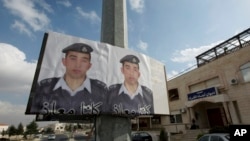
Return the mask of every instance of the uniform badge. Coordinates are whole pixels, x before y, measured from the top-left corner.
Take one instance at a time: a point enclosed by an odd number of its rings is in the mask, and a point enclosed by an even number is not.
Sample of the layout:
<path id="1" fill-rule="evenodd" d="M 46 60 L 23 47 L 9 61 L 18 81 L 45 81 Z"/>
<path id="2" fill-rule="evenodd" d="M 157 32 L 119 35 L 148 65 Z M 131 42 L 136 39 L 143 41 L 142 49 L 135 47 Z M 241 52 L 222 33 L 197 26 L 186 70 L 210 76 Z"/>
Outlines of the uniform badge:
<path id="1" fill-rule="evenodd" d="M 135 57 L 134 59 L 133 57 L 132 62 L 135 63 L 137 62 Z"/>
<path id="2" fill-rule="evenodd" d="M 87 52 L 87 48 L 85 47 L 83 47 L 82 50 L 82 52 Z"/>

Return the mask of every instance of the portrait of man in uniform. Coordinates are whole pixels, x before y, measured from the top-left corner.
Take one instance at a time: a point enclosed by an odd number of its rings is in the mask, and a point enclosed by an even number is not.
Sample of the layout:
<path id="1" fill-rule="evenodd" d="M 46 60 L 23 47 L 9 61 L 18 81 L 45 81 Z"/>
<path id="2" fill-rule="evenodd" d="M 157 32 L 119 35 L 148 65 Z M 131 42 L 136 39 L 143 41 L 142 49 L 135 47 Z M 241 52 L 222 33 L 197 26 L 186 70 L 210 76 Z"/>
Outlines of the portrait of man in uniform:
<path id="1" fill-rule="evenodd" d="M 107 102 L 109 106 L 110 110 L 113 114 L 124 115 L 143 115 L 154 114 L 153 94 L 151 90 L 145 86 L 141 85 L 138 80 L 140 76 L 140 69 L 139 65 L 140 61 L 138 57 L 134 55 L 127 55 L 120 59 L 120 63 L 122 64 L 121 71 L 124 77 L 124 79 L 123 83 L 111 85 L 109 88 L 108 94 L 108 98 Z"/>
<path id="2" fill-rule="evenodd" d="M 92 79 L 87 76 L 87 72 L 91 67 L 91 53 L 93 50 L 91 46 L 87 44 L 83 43 L 75 43 L 65 47 L 61 52 L 64 53 L 64 57 L 62 59 L 62 63 L 65 68 L 65 74 L 61 77 L 57 77 L 47 78 L 40 81 L 35 87 L 35 94 L 32 100 L 31 108 L 31 112 L 34 113 L 46 115 L 48 114 L 53 115 L 77 115 L 94 114 L 98 114 L 102 111 L 105 104 L 105 100 L 107 91 L 107 87 L 105 83 L 101 81 L 96 79 Z"/>

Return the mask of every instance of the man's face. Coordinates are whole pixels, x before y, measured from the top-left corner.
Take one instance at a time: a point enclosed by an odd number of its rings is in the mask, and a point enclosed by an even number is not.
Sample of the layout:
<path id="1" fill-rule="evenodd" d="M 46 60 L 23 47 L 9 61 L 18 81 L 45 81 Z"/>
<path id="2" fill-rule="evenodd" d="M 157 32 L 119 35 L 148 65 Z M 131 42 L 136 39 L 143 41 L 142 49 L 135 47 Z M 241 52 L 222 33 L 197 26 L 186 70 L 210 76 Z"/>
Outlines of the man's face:
<path id="1" fill-rule="evenodd" d="M 121 70 L 125 78 L 125 82 L 134 85 L 132 84 L 137 84 L 139 76 L 140 76 L 139 68 L 138 64 L 136 64 L 128 62 L 124 62 L 123 66 L 122 66 Z"/>
<path id="2" fill-rule="evenodd" d="M 73 51 L 69 51 L 67 54 L 67 56 L 62 60 L 63 64 L 66 68 L 66 75 L 73 79 L 78 79 L 83 78 L 85 77 L 87 72 L 91 66 L 90 60 L 90 56 L 89 54 L 81 53 Z"/>

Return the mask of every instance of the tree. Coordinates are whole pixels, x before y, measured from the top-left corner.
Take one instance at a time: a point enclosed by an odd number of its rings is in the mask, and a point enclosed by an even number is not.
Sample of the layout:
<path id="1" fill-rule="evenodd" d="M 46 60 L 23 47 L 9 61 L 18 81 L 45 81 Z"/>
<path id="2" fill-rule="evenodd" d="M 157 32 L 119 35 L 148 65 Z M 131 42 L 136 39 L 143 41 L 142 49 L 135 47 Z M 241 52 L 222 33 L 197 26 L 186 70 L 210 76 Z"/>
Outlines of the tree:
<path id="1" fill-rule="evenodd" d="M 73 125 L 71 124 L 67 125 L 66 124 L 65 130 L 71 132 L 73 131 Z"/>
<path id="2" fill-rule="evenodd" d="M 3 129 L 1 133 L 2 137 L 4 136 L 6 131 Z"/>
<path id="3" fill-rule="evenodd" d="M 67 131 L 71 131 L 71 124 L 67 125 L 65 127 L 66 132 Z"/>
<path id="4" fill-rule="evenodd" d="M 38 132 L 38 128 L 37 130 L 38 126 L 37 124 L 34 120 L 29 124 L 27 125 L 27 129 L 26 134 L 37 134 Z"/>
<path id="5" fill-rule="evenodd" d="M 45 133 L 49 134 L 54 133 L 53 129 L 50 127 L 48 127 L 45 131 Z"/>
<path id="6" fill-rule="evenodd" d="M 14 125 L 11 125 L 8 129 L 8 133 L 9 137 L 14 136 L 12 135 L 16 135 L 17 131 L 17 130 Z"/>
<path id="7" fill-rule="evenodd" d="M 23 135 L 24 131 L 24 129 L 22 124 L 21 122 L 18 126 L 17 131 L 17 135 Z"/>
<path id="8" fill-rule="evenodd" d="M 164 128 L 162 128 L 160 132 L 159 140 L 162 141 L 167 141 L 168 140 L 167 135 L 167 133 L 166 133 Z"/>
<path id="9" fill-rule="evenodd" d="M 82 126 L 78 123 L 77 122 L 77 127 L 78 129 L 82 129 Z"/>

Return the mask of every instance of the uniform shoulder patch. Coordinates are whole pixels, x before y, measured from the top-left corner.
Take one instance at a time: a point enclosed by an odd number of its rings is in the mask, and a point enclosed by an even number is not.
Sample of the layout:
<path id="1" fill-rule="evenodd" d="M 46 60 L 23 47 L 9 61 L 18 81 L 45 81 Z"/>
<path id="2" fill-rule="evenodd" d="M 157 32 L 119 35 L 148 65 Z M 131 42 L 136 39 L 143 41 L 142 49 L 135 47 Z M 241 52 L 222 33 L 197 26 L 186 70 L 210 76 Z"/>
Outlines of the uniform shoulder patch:
<path id="1" fill-rule="evenodd" d="M 60 79 L 58 78 L 46 78 L 48 79 L 44 79 L 40 81 L 40 85 L 51 85 L 51 82 L 52 84 L 55 80 L 56 82 Z"/>
<path id="2" fill-rule="evenodd" d="M 121 86 L 121 84 L 114 84 L 110 86 L 109 87 L 110 91 L 111 89 L 115 89 Z"/>
<path id="3" fill-rule="evenodd" d="M 105 83 L 99 80 L 95 79 L 89 79 L 98 86 L 103 87 L 107 88 L 105 87 L 107 87 Z"/>
<path id="4" fill-rule="evenodd" d="M 152 90 L 145 86 L 142 86 L 143 89 L 148 93 L 152 94 Z"/>

